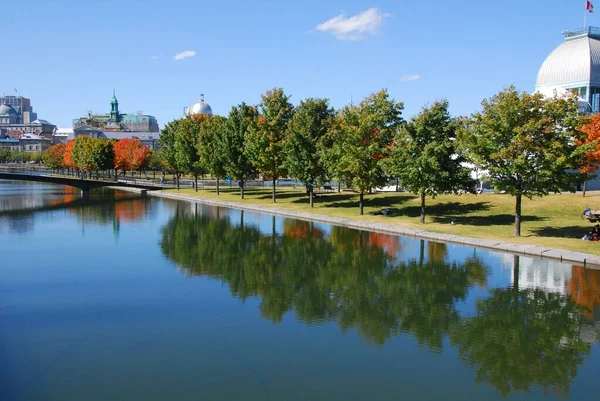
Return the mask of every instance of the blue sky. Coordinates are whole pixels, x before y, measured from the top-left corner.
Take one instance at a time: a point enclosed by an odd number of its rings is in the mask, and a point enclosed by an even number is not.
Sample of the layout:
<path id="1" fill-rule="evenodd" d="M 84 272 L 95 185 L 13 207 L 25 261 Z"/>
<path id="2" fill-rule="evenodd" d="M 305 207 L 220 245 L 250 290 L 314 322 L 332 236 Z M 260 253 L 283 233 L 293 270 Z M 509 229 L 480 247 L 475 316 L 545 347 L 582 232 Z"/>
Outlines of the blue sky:
<path id="1" fill-rule="evenodd" d="M 142 111 L 156 116 L 161 126 L 182 114 L 183 107 L 197 100 L 202 92 L 216 114 L 227 114 L 231 106 L 240 102 L 259 103 L 262 92 L 273 87 L 283 87 L 295 104 L 307 97 L 327 97 L 336 109 L 385 87 L 395 99 L 405 101 L 405 118 L 415 115 L 424 104 L 440 98 L 448 98 L 453 114 L 468 114 L 479 109 L 480 101 L 510 84 L 527 91 L 533 91 L 538 68 L 550 51 L 562 41 L 561 31 L 583 26 L 585 0 L 503 1 L 460 0 L 300 1 L 222 1 L 90 0 L 28 0 L 2 2 L 3 40 L 0 91 L 11 95 L 16 87 L 21 95 L 31 98 L 38 115 L 62 127 L 70 127 L 74 118 L 84 115 L 88 109 L 98 112 L 108 112 L 110 98 L 115 87 L 122 112 Z M 589 25 L 600 25 L 600 16 L 596 13 L 589 16 Z"/>

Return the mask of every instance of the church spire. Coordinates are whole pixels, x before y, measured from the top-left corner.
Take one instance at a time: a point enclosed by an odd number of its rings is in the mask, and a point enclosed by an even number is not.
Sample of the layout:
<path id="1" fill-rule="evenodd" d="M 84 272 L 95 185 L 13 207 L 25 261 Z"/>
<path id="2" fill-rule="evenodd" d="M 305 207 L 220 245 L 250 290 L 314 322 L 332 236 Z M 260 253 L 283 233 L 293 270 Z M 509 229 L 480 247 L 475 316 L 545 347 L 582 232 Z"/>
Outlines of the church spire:
<path id="1" fill-rule="evenodd" d="M 110 115 L 110 119 L 116 122 L 120 122 L 120 116 L 118 108 L 118 101 L 115 94 L 115 89 L 113 89 L 113 96 L 110 103 L 111 104 Z"/>

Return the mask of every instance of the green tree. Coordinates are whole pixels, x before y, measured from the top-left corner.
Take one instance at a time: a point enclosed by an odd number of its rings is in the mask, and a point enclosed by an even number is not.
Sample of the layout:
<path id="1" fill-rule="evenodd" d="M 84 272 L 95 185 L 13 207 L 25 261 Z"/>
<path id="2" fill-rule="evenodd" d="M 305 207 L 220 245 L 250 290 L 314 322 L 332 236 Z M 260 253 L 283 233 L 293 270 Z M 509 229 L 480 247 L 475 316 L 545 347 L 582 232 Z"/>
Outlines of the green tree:
<path id="1" fill-rule="evenodd" d="M 382 160 L 389 155 L 393 137 L 396 132 L 403 122 L 401 115 L 404 107 L 402 102 L 396 102 L 390 99 L 386 89 L 366 97 L 358 106 L 346 106 L 338 115 L 338 120 L 333 129 L 341 131 L 333 135 L 335 139 L 331 153 L 339 157 L 337 170 L 342 177 L 348 177 L 352 184 L 360 193 L 359 205 L 361 216 L 363 213 L 365 192 L 369 192 L 373 188 L 384 185 L 388 181 L 384 171 Z"/>
<path id="2" fill-rule="evenodd" d="M 457 121 L 453 120 L 448 111 L 448 103 L 445 99 L 434 103 L 429 107 L 425 107 L 421 112 L 399 130 L 396 136 L 390 158 L 385 161 L 388 175 L 399 178 L 403 187 L 420 196 L 421 209 L 420 214 L 420 222 L 425 223 L 425 203 L 427 195 L 434 197 L 439 194 L 456 192 L 461 189 L 470 188 L 474 183 L 470 176 L 471 169 L 462 166 L 465 160 L 463 156 L 457 153 L 456 142 Z"/>
<path id="3" fill-rule="evenodd" d="M 521 236 L 521 211 L 522 197 L 542 196 L 554 192 L 560 192 L 566 188 L 574 191 L 579 175 L 568 171 L 576 167 L 579 154 L 576 141 L 581 134 L 576 130 L 581 122 L 575 97 L 546 99 L 539 93 L 530 94 L 518 91 L 511 86 L 482 102 L 483 110 L 473 115 L 471 120 L 459 135 L 460 146 L 472 162 L 479 168 L 486 171 L 492 183 L 497 189 L 502 190 L 515 197 L 515 212 L 514 235 Z"/>
<path id="4" fill-rule="evenodd" d="M 148 164 L 148 169 L 152 171 L 153 172 L 153 176 L 155 177 L 156 171 L 164 172 L 165 168 L 163 161 L 162 153 L 160 149 L 157 150 L 152 151 Z"/>
<path id="5" fill-rule="evenodd" d="M 178 164 L 177 157 L 176 140 L 180 125 L 183 123 L 183 118 L 169 122 L 163 129 L 159 141 L 161 148 L 160 155 L 163 161 L 163 165 L 165 166 L 166 170 L 174 174 L 176 178 L 177 189 L 180 190 L 180 178 L 183 171 Z"/>
<path id="6" fill-rule="evenodd" d="M 285 164 L 289 173 L 294 177 L 305 183 L 310 200 L 311 207 L 313 206 L 314 184 L 325 182 L 328 178 L 328 173 L 326 169 L 326 164 L 318 151 L 319 146 L 331 126 L 335 111 L 330 107 L 327 99 L 318 99 L 310 98 L 301 102 L 295 111 L 290 124 L 289 136 L 284 145 L 284 151 L 287 156 Z"/>
<path id="7" fill-rule="evenodd" d="M 95 170 L 109 170 L 114 168 L 114 156 L 113 141 L 106 139 L 99 138 L 93 140 L 91 153 L 92 161 Z"/>
<path id="8" fill-rule="evenodd" d="M 203 123 L 199 131 L 196 147 L 201 160 L 209 173 L 216 179 L 216 192 L 219 196 L 219 187 L 220 179 L 226 176 L 227 172 L 226 170 L 225 147 L 222 142 L 224 133 L 227 129 L 227 119 L 219 116 L 214 116 Z"/>
<path id="9" fill-rule="evenodd" d="M 179 169 L 183 172 L 193 175 L 195 182 L 195 190 L 198 191 L 198 177 L 206 172 L 206 162 L 202 159 L 198 149 L 198 145 L 200 133 L 210 116 L 203 114 L 198 114 L 184 118 L 178 126 L 175 135 L 175 161 Z"/>
<path id="10" fill-rule="evenodd" d="M 293 114 L 293 105 L 289 102 L 289 98 L 280 87 L 266 92 L 262 97 L 262 101 L 260 105 L 260 113 L 255 123 L 250 126 L 249 134 L 247 139 L 248 145 L 248 149 L 256 166 L 264 177 L 270 177 L 272 180 L 272 200 L 276 203 L 276 182 L 279 177 L 285 176 L 284 161 L 285 159 L 283 149 L 285 140 L 288 133 L 288 126 Z"/>
<path id="11" fill-rule="evenodd" d="M 83 172 L 90 172 L 95 170 L 94 160 L 93 156 L 95 140 L 93 138 L 86 136 L 78 136 L 75 140 L 72 153 L 72 160 L 77 169 Z"/>
<path id="12" fill-rule="evenodd" d="M 258 114 L 256 107 L 250 106 L 242 102 L 239 106 L 232 107 L 221 139 L 223 157 L 227 174 L 239 181 L 241 198 L 244 199 L 245 180 L 256 178 L 257 171 L 251 159 L 247 137 L 252 125 L 255 124 Z"/>

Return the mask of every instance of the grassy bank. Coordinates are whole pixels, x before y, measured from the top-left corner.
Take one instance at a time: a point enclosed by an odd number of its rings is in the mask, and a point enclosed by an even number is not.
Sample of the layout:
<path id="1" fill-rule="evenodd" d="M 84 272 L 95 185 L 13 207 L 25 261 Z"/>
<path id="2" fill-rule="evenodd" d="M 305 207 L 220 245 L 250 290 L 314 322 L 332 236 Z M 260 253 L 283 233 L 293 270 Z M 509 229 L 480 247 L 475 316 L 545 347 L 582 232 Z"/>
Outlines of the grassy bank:
<path id="1" fill-rule="evenodd" d="M 196 192 L 192 189 L 168 191 L 203 198 L 216 199 L 309 212 L 364 221 L 382 222 L 435 232 L 470 237 L 493 239 L 517 243 L 566 249 L 600 255 L 600 242 L 581 241 L 581 237 L 590 230 L 593 224 L 579 217 L 586 206 L 600 209 L 600 192 L 589 192 L 585 198 L 580 194 L 556 194 L 531 200 L 523 199 L 523 208 L 522 237 L 513 237 L 514 211 L 514 198 L 508 195 L 490 193 L 477 195 L 468 194 L 439 196 L 435 199 L 428 198 L 426 223 L 422 225 L 419 221 L 420 210 L 418 197 L 409 193 L 382 193 L 366 196 L 365 216 L 358 215 L 358 195 L 353 193 L 334 193 L 320 194 L 315 201 L 315 206 L 311 211 L 307 196 L 299 189 L 278 189 L 278 199 L 276 204 L 271 203 L 271 193 L 269 188 L 253 189 L 246 190 L 246 199 L 241 201 L 238 188 L 222 188 L 221 194 L 217 196 L 214 189 L 202 189 Z M 386 207 L 394 211 L 392 216 L 372 216 L 367 213 L 381 210 Z"/>

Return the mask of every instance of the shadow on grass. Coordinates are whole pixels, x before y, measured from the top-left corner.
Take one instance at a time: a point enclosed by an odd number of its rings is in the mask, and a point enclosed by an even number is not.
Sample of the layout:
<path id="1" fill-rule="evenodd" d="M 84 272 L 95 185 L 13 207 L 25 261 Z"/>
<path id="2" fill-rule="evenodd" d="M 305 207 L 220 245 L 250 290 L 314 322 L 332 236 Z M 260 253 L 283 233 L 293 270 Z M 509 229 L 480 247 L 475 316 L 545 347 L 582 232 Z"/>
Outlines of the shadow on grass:
<path id="1" fill-rule="evenodd" d="M 333 208 L 359 208 L 359 198 L 358 194 L 352 194 L 348 193 L 346 194 L 339 194 L 323 196 L 323 202 L 328 202 L 324 207 Z M 402 195 L 392 196 L 382 198 L 370 198 L 365 195 L 364 206 L 367 208 L 371 207 L 391 209 L 391 206 L 401 204 L 414 199 L 414 196 Z M 397 214 L 400 213 L 400 209 L 395 208 Z"/>
<path id="2" fill-rule="evenodd" d="M 591 230 L 593 226 L 591 224 L 589 227 L 577 226 L 555 227 L 546 226 L 531 230 L 532 235 L 543 237 L 566 238 L 571 238 L 580 239 Z"/>
<path id="3" fill-rule="evenodd" d="M 450 224 L 480 226 L 499 226 L 497 225 L 508 226 L 513 225 L 515 221 L 515 216 L 511 214 L 496 214 L 498 215 L 480 216 L 431 216 L 433 222 L 444 224 Z M 522 222 L 543 221 L 548 219 L 544 217 L 531 216 L 522 216 L 521 221 Z"/>
<path id="4" fill-rule="evenodd" d="M 276 199 L 288 199 L 299 198 L 298 200 L 306 199 L 307 201 L 308 197 L 305 193 L 299 192 L 276 192 Z M 272 193 L 270 190 L 268 193 L 264 195 L 256 196 L 256 199 L 272 199 Z"/>
<path id="5" fill-rule="evenodd" d="M 470 203 L 449 202 L 434 204 L 436 205 L 427 206 L 425 211 L 427 215 L 442 219 L 449 218 L 468 217 L 467 214 L 476 212 L 487 211 L 490 209 L 490 202 L 482 202 Z M 420 217 L 420 206 L 411 206 L 403 209 L 403 213 L 407 216 L 412 217 Z"/>
<path id="6" fill-rule="evenodd" d="M 434 223 L 480 226 L 510 225 L 514 224 L 514 215 L 510 214 L 501 214 L 478 216 L 469 215 L 472 213 L 489 211 L 491 207 L 490 202 L 463 203 L 455 202 L 446 202 L 426 207 L 426 214 Z M 403 209 L 401 213 L 409 217 L 420 217 L 420 206 L 412 206 Z M 546 218 L 535 216 L 522 216 L 522 222 L 535 221 L 542 221 L 547 220 Z"/>

